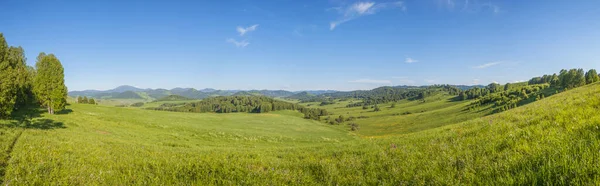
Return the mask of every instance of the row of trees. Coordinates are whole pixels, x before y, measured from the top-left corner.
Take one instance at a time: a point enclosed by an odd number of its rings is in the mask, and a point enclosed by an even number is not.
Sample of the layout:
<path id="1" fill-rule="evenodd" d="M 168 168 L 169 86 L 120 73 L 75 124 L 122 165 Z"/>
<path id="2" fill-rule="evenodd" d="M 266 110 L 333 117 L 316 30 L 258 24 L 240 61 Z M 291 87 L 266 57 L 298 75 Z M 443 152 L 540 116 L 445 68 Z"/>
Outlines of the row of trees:
<path id="1" fill-rule="evenodd" d="M 78 97 L 77 98 L 77 103 L 88 104 L 96 104 L 96 102 L 93 98 L 89 98 L 88 100 L 87 96 L 82 97 L 80 96 Z"/>
<path id="2" fill-rule="evenodd" d="M 36 60 L 35 68 L 26 65 L 26 58 L 22 47 L 9 46 L 6 41 L 3 34 L 0 32 L 0 118 L 9 118 L 14 110 L 24 109 L 28 105 L 36 103 L 46 108 L 50 114 L 54 114 L 55 110 L 65 109 L 67 94 L 67 89 L 64 83 L 64 70 L 58 58 L 52 54 L 40 53 Z"/>
<path id="3" fill-rule="evenodd" d="M 508 83 L 503 86 L 495 83 L 493 83 L 483 88 L 473 88 L 460 93 L 458 97 L 459 100 L 474 99 L 479 99 L 468 107 L 471 109 L 475 109 L 478 107 L 491 104 L 496 108 L 496 111 L 502 111 L 514 108 L 525 103 L 542 99 L 555 93 L 560 90 L 564 90 L 574 88 L 588 84 L 594 83 L 600 81 L 600 77 L 595 69 L 591 69 L 585 73 L 583 69 L 569 69 L 571 70 L 562 69 L 559 74 L 545 75 L 538 77 L 534 77 L 527 82 L 515 83 Z M 554 90 L 548 91 L 543 91 L 551 87 Z"/>
<path id="4" fill-rule="evenodd" d="M 298 110 L 299 105 L 287 102 L 275 100 L 275 99 L 263 96 L 220 96 L 218 97 L 207 98 L 198 102 L 190 103 L 183 105 L 166 105 L 151 109 L 160 110 L 187 112 L 196 112 L 203 113 L 207 112 L 224 113 L 240 112 L 257 113 L 263 113 L 280 110 Z"/>
<path id="5" fill-rule="evenodd" d="M 571 70 L 562 69 L 557 76 L 557 73 L 550 75 L 544 75 L 540 77 L 535 77 L 528 81 L 529 84 L 542 84 L 547 83 L 554 87 L 562 89 L 569 89 L 593 83 L 600 81 L 600 77 L 598 73 L 595 69 L 591 69 L 584 73 L 584 69 L 569 69 Z"/>
<path id="6" fill-rule="evenodd" d="M 183 104 L 179 104 L 165 103 L 158 107 L 148 109 L 183 112 L 196 112 L 203 113 L 207 112 L 222 113 L 243 112 L 252 113 L 263 113 L 281 110 L 297 110 L 304 114 L 304 118 L 308 119 L 319 120 L 321 116 L 325 116 L 329 114 L 326 109 L 316 108 L 309 108 L 296 104 L 277 100 L 264 96 L 220 96 L 218 97 L 207 98 L 198 102 Z"/>

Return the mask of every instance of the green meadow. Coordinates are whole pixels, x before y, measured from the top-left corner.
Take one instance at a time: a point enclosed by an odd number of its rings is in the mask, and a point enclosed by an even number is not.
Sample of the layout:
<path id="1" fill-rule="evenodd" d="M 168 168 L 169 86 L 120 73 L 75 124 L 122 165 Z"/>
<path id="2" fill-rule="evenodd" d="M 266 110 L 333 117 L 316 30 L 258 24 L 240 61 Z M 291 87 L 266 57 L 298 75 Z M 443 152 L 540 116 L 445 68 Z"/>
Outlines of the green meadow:
<path id="1" fill-rule="evenodd" d="M 600 98 L 600 84 L 596 83 L 568 91 L 499 114 L 491 114 L 484 108 L 480 110 L 465 110 L 468 101 L 453 101 L 445 94 L 422 100 L 397 102 L 392 109 L 390 104 L 380 104 L 381 112 L 371 112 L 360 107 L 346 108 L 344 102 L 325 106 L 333 115 L 368 116 L 354 121 L 360 125 L 359 131 L 350 131 L 346 124 L 330 125 L 322 121 L 303 119 L 301 113 L 294 111 L 279 111 L 268 113 L 232 113 L 228 114 L 171 112 L 109 106 L 71 103 L 66 111 L 53 115 L 35 112 L 22 114 L 20 119 L 2 121 L 0 144 L 3 185 L 43 185 L 47 184 L 68 185 L 174 185 L 351 185 L 495 185 L 499 184 L 540 185 L 551 183 L 562 185 L 586 185 L 600 182 Z M 412 114 L 395 115 L 408 111 Z"/>

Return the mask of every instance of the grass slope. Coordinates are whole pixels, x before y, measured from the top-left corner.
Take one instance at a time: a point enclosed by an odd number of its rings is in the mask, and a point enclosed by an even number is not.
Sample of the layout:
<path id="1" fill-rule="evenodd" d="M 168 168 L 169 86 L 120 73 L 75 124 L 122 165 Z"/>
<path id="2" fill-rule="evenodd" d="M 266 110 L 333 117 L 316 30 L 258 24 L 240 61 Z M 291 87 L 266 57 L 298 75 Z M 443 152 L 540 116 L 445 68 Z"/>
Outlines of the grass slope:
<path id="1" fill-rule="evenodd" d="M 357 133 L 365 137 L 377 137 L 410 133 L 465 121 L 490 114 L 493 111 L 487 107 L 483 107 L 478 110 L 468 110 L 466 106 L 470 104 L 472 100 L 462 101 L 452 101 L 455 96 L 444 94 L 439 94 L 427 98 L 423 101 L 419 100 L 412 101 L 406 100 L 402 100 L 395 103 L 395 108 L 390 108 L 393 103 L 381 104 L 378 105 L 381 110 L 375 113 L 373 108 L 364 109 L 361 107 L 344 107 L 352 102 L 356 102 L 359 100 L 350 100 L 338 102 L 334 104 L 319 106 L 319 102 L 301 103 L 311 108 L 321 108 L 326 109 L 333 114 L 329 117 L 335 118 L 342 114 L 345 118 L 352 117 L 358 118 L 353 122 L 359 124 L 360 129 Z"/>
<path id="2" fill-rule="evenodd" d="M 600 84 L 594 84 L 572 90 L 505 112 L 461 123 L 391 137 L 377 138 L 356 138 L 343 131 L 318 122 L 300 119 L 297 111 L 265 114 L 205 114 L 162 112 L 128 108 L 117 108 L 89 105 L 72 105 L 74 112 L 64 115 L 44 116 L 48 121 L 64 123 L 65 128 L 43 129 L 25 129 L 12 151 L 5 173 L 4 184 L 38 185 L 42 184 L 93 185 L 97 184 L 116 185 L 142 184 L 147 185 L 189 184 L 194 185 L 216 184 L 221 185 L 244 184 L 273 185 L 511 185 L 536 185 L 547 184 L 570 185 L 590 185 L 600 182 L 600 114 Z"/>

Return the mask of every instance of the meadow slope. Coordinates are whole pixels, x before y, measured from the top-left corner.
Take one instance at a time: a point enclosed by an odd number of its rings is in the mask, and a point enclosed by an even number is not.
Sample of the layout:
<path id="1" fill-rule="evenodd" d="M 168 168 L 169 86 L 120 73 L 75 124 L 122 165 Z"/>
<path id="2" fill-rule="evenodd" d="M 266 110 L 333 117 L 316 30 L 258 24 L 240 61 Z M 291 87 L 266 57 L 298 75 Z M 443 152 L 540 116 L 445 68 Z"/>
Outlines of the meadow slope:
<path id="1" fill-rule="evenodd" d="M 73 112 L 60 115 L 48 115 L 32 120 L 36 123 L 45 120 L 43 127 L 23 128 L 4 122 L 2 148 L 9 149 L 5 163 L 4 184 L 18 185 L 47 184 L 89 185 L 97 184 L 118 185 L 141 184 L 151 185 L 180 184 L 212 185 L 216 184 L 305 185 L 391 184 L 446 185 L 469 184 L 487 185 L 496 184 L 591 184 L 600 182 L 600 114 L 600 84 L 596 83 L 575 89 L 505 112 L 451 125 L 389 137 L 358 137 L 351 132 L 319 122 L 302 119 L 300 114 L 290 111 L 265 114 L 208 114 L 180 113 L 76 104 L 68 106 Z M 23 131 L 13 148 L 8 148 L 19 131 Z"/>

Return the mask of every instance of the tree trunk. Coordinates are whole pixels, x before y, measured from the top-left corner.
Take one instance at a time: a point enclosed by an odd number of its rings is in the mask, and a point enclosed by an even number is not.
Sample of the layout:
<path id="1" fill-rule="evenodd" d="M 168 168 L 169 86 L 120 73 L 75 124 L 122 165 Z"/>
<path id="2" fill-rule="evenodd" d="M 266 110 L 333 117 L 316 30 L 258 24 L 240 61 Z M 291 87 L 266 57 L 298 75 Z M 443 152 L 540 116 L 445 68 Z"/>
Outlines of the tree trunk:
<path id="1" fill-rule="evenodd" d="M 53 115 L 54 113 L 54 109 L 52 107 L 52 100 L 50 100 L 49 103 L 48 107 L 49 111 L 49 114 Z"/>

